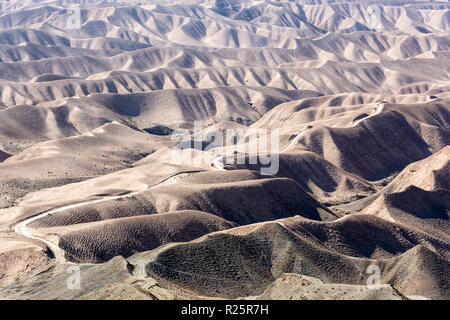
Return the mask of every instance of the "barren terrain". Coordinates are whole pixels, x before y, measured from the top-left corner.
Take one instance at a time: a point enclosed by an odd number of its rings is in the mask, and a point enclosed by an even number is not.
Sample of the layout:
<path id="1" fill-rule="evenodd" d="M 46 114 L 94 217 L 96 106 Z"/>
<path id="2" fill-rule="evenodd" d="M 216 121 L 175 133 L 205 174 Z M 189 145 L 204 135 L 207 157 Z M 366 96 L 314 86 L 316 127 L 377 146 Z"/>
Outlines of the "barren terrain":
<path id="1" fill-rule="evenodd" d="M 226 0 L 124 1 L 0 0 L 0 299 L 450 299 L 450 5 L 447 1 L 371 0 Z M 69 270 L 78 270 L 80 285 L 73 288 L 68 285 Z M 379 270 L 377 288 L 370 285 L 374 270 Z M 227 129 L 243 133 L 226 141 Z M 180 148 L 180 132 L 190 135 Z M 275 171 L 267 171 L 276 162 Z"/>

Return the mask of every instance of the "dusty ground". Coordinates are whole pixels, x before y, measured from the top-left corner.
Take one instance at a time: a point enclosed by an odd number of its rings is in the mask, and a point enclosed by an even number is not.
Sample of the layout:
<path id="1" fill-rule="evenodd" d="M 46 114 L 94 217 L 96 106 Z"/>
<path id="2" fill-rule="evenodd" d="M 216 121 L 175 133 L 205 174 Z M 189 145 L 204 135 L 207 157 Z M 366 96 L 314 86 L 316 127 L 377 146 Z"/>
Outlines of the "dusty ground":
<path id="1" fill-rule="evenodd" d="M 191 3 L 153 3 L 126 5 L 110 2 L 102 6 L 95 0 L 81 6 L 79 25 L 67 26 L 73 14 L 62 1 L 26 1 L 0 3 L 0 297 L 6 299 L 377 299 L 450 299 L 450 178 L 450 75 L 449 2 L 387 0 L 381 7 L 378 1 L 312 1 L 309 5 L 280 1 L 224 1 L 196 0 Z M 266 152 L 279 159 L 279 170 L 268 176 L 262 173 L 267 164 L 249 160 Z M 230 148 L 221 148 L 211 136 L 226 137 L 227 128 L 245 132 L 233 141 Z M 189 148 L 181 149 L 172 135 L 178 129 L 190 130 Z M 68 271 L 80 267 L 81 286 L 74 290 L 67 287 Z M 367 286 L 373 266 L 380 269 L 380 289 L 373 290 Z M 377 26 L 368 13 L 370 3 L 381 10 Z M 279 138 L 275 143 L 263 130 L 279 129 Z M 225 156 L 240 159 L 244 163 L 224 163 Z M 258 150 L 252 149 L 252 142 L 262 143 L 271 142 Z M 254 139 L 252 129 L 261 132 Z M 200 128 L 193 123 L 202 120 Z"/>

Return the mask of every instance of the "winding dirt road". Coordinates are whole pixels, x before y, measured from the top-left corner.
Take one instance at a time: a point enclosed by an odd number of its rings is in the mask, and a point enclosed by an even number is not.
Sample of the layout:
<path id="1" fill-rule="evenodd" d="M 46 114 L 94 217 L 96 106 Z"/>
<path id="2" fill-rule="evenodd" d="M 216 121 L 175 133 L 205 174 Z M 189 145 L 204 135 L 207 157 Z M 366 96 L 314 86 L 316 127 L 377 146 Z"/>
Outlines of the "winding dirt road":
<path id="1" fill-rule="evenodd" d="M 181 177 L 194 173 L 199 171 L 189 171 L 185 172 L 181 172 L 171 176 L 161 181 L 155 185 L 150 186 L 146 184 L 142 184 L 141 188 L 130 193 L 116 196 L 107 196 L 99 199 L 68 205 L 47 211 L 24 220 L 14 226 L 14 232 L 27 238 L 40 241 L 46 244 L 53 254 L 57 263 L 70 262 L 65 259 L 65 252 L 55 243 L 47 239 L 40 237 L 32 232 L 33 229 L 29 228 L 28 225 L 33 222 L 47 216 L 68 210 L 81 207 L 92 204 L 100 203 L 108 201 L 122 199 L 135 196 L 151 188 L 163 185 L 174 184 L 178 182 Z"/>

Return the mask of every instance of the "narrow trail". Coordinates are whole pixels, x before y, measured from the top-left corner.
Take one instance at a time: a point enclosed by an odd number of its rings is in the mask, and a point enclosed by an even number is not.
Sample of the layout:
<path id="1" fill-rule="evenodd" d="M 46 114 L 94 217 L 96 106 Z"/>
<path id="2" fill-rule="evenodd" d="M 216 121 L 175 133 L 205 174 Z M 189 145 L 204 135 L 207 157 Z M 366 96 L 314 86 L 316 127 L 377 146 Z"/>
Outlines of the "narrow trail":
<path id="1" fill-rule="evenodd" d="M 47 211 L 24 220 L 18 223 L 14 227 L 14 232 L 27 238 L 40 241 L 46 244 L 53 254 L 57 263 L 72 263 L 65 259 L 65 251 L 62 249 L 55 243 L 32 233 L 32 229 L 28 228 L 28 224 L 45 217 L 54 214 L 68 210 L 81 207 L 92 204 L 100 203 L 108 201 L 122 199 L 135 196 L 151 188 L 156 187 L 161 185 L 174 184 L 178 182 L 178 177 L 188 175 L 198 171 L 191 171 L 187 172 L 181 172 L 167 178 L 154 185 L 150 186 L 144 183 L 139 190 L 126 194 L 115 196 L 107 196 L 99 199 L 68 205 Z"/>
<path id="2" fill-rule="evenodd" d="M 222 161 L 222 160 L 221 156 L 220 158 L 215 158 L 212 162 L 214 168 L 218 169 L 218 171 L 225 171 L 224 164 Z"/>
<path id="3" fill-rule="evenodd" d="M 375 116 L 379 114 L 383 111 L 385 104 L 383 103 L 379 103 L 377 106 L 377 107 L 376 111 L 372 114 L 368 116 L 358 120 L 351 126 L 354 127 L 356 126 L 363 121 Z"/>
<path id="4" fill-rule="evenodd" d="M 280 153 L 283 153 L 295 147 L 295 146 L 302 137 L 306 130 L 311 129 L 313 128 L 311 126 L 310 128 L 306 128 L 299 132 L 295 137 Z M 381 113 L 384 109 L 385 104 L 380 102 L 377 106 L 377 108 L 374 113 L 368 116 L 358 120 L 354 123 L 353 123 L 352 127 L 356 126 L 363 121 L 375 116 Z"/>
<path id="5" fill-rule="evenodd" d="M 296 135 L 294 139 L 292 139 L 292 141 L 279 153 L 284 153 L 289 150 L 295 147 L 298 143 L 298 142 L 306 131 L 307 130 L 312 128 L 305 128 Z"/>

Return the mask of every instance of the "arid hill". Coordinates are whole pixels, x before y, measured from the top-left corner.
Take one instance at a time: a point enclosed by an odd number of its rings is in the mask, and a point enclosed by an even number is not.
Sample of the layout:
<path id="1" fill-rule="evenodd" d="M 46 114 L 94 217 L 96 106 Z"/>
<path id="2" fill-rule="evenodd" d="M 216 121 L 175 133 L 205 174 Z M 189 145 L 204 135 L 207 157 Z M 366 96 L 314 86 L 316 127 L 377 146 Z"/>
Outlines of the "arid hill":
<path id="1" fill-rule="evenodd" d="M 450 3 L 444 1 L 386 0 L 196 0 L 102 1 L 25 0 L 0 2 L 0 299 L 388 299 L 450 299 L 450 279 Z M 81 287 L 73 290 L 66 285 L 72 269 L 82 273 Z M 380 288 L 370 286 L 374 275 L 380 280 Z"/>

